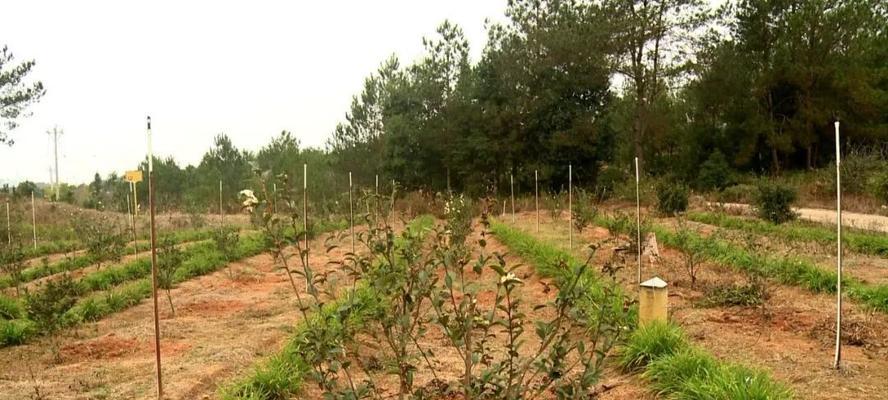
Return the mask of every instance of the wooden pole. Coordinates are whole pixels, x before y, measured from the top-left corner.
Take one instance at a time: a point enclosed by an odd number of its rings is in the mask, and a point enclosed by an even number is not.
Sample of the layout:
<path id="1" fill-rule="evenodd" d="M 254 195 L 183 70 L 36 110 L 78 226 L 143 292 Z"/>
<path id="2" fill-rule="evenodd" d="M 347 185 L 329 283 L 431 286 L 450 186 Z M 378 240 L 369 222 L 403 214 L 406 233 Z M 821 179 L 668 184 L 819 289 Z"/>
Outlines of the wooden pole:
<path id="1" fill-rule="evenodd" d="M 154 317 L 155 343 L 156 367 L 157 397 L 159 400 L 163 398 L 162 369 L 161 365 L 160 338 L 158 307 L 157 282 L 157 274 L 158 276 L 156 250 L 157 244 L 155 214 L 156 210 L 155 191 L 155 183 L 153 173 L 153 155 L 150 115 L 147 119 L 148 155 L 148 172 L 149 194 L 150 231 L 152 276 L 153 313 Z"/>
<path id="2" fill-rule="evenodd" d="M 535 170 L 535 197 L 536 219 L 536 229 L 538 234 L 540 231 L 540 220 L 539 199 L 538 176 L 538 170 Z"/>
<path id="3" fill-rule="evenodd" d="M 353 198 L 353 189 L 352 172 L 349 172 L 349 200 L 350 220 L 349 218 L 350 224 L 351 239 L 352 253 L 355 254 L 356 252 L 355 238 L 354 223 Z"/>
<path id="4" fill-rule="evenodd" d="M 635 162 L 636 200 L 637 234 L 637 281 L 639 285 L 641 282 L 641 273 L 642 263 L 641 259 L 642 251 L 640 220 L 640 192 L 639 190 L 640 176 L 638 158 L 636 156 L 634 160 Z"/>
<path id="5" fill-rule="evenodd" d="M 514 225 L 515 221 L 515 212 L 514 191 L 514 181 L 513 174 L 510 173 L 510 188 L 511 204 L 512 222 Z"/>
<path id="6" fill-rule="evenodd" d="M 836 159 L 836 193 L 837 204 L 836 202 L 837 211 L 836 216 L 837 228 L 837 293 L 836 304 L 837 308 L 836 325 L 836 334 L 835 351 L 834 368 L 839 369 L 841 361 L 841 341 L 842 319 L 842 272 L 843 268 L 842 259 L 842 216 L 841 193 L 841 165 L 840 136 L 839 129 L 840 123 L 836 120 L 835 125 Z"/>
<path id="7" fill-rule="evenodd" d="M 572 224 L 573 220 L 572 207 L 572 165 L 569 165 L 569 219 L 568 223 L 569 237 L 569 249 L 572 249 Z"/>
<path id="8" fill-rule="evenodd" d="M 33 246 L 36 251 L 37 248 L 37 244 L 36 221 L 36 210 L 35 203 L 34 192 L 33 189 L 31 193 L 32 213 L 32 218 L 33 240 Z"/>

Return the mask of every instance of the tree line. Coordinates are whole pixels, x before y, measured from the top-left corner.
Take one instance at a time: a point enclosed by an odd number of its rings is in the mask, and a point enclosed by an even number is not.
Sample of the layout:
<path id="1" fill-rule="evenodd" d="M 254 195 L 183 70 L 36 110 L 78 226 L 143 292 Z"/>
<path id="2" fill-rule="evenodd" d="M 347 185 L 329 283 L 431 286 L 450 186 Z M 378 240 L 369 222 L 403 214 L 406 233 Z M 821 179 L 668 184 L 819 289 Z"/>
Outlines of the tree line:
<path id="1" fill-rule="evenodd" d="M 844 147 L 886 150 L 888 131 L 888 3 L 876 0 L 733 0 L 715 9 L 702 0 L 510 0 L 505 10 L 506 22 L 487 25 L 488 41 L 477 61 L 469 60 L 470 49 L 461 27 L 445 20 L 432 37 L 423 38 L 424 54 L 408 66 L 392 55 L 367 77 L 323 149 L 303 148 L 293 134 L 284 131 L 256 153 L 236 148 L 227 136 L 219 135 L 198 166 L 180 166 L 171 158 L 155 160 L 159 201 L 169 205 L 214 204 L 220 179 L 231 200 L 238 189 L 249 186 L 255 168 L 287 175 L 301 185 L 301 165 L 310 164 L 312 192 L 324 198 L 336 198 L 346 190 L 349 171 L 361 186 L 371 186 L 377 174 L 385 186 L 395 179 L 401 190 L 460 191 L 475 195 L 507 192 L 511 174 L 522 188 L 533 187 L 534 171 L 538 172 L 543 190 L 557 191 L 567 187 L 568 165 L 572 166 L 574 183 L 585 187 L 607 186 L 630 175 L 634 157 L 639 157 L 644 174 L 681 181 L 704 190 L 725 186 L 724 173 L 777 174 L 826 166 L 834 159 L 834 122 L 840 120 Z M 94 197 L 120 190 L 121 180 L 115 174 L 103 180 L 97 174 Z"/>

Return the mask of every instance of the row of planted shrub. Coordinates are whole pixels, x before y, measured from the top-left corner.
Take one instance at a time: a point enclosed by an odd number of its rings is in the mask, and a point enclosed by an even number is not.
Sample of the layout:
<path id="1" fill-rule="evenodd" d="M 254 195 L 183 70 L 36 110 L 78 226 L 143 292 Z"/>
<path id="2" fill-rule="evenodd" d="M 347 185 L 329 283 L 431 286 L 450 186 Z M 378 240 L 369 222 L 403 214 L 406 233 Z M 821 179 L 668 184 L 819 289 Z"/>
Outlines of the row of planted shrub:
<path id="1" fill-rule="evenodd" d="M 780 256 L 759 253 L 728 241 L 687 231 L 684 241 L 674 230 L 655 224 L 650 227 L 651 232 L 655 233 L 659 242 L 685 252 L 693 251 L 714 262 L 741 270 L 754 271 L 784 284 L 799 286 L 815 293 L 835 293 L 837 289 L 837 272 L 816 266 L 814 262 L 800 257 Z M 867 284 L 846 275 L 842 280 L 843 289 L 848 297 L 881 312 L 888 312 L 888 286 Z M 634 234 L 634 225 L 616 223 L 612 217 L 599 215 L 595 223 L 609 228 L 617 233 Z"/>
<path id="2" fill-rule="evenodd" d="M 702 212 L 691 212 L 687 214 L 687 219 L 698 222 L 726 228 L 741 230 L 762 235 L 772 235 L 795 241 L 815 242 L 825 244 L 835 244 L 837 239 L 837 233 L 834 228 L 814 225 L 813 223 L 793 222 L 781 224 L 775 224 L 767 221 L 730 216 L 722 213 Z M 868 232 L 854 229 L 850 229 L 843 232 L 843 244 L 849 250 L 863 254 L 882 256 L 888 256 L 888 234 L 876 232 Z"/>
<path id="3" fill-rule="evenodd" d="M 367 320 L 384 309 L 383 300 L 363 282 L 358 282 L 356 286 L 345 290 L 334 300 L 326 304 L 315 314 L 309 316 L 310 321 L 303 320 L 298 323 L 295 331 L 282 350 L 264 361 L 256 367 L 246 376 L 221 389 L 222 398 L 228 400 L 256 400 L 287 399 L 298 393 L 302 386 L 310 369 L 306 359 L 310 358 L 306 337 L 321 335 L 334 338 L 342 338 L 357 329 L 366 325 Z M 434 224 L 434 216 L 424 215 L 413 219 L 406 228 L 414 232 L 424 232 Z M 395 238 L 395 246 L 400 246 L 400 238 Z"/>
<path id="4" fill-rule="evenodd" d="M 20 283 L 25 283 L 48 276 L 68 271 L 74 271 L 95 264 L 99 261 L 95 256 L 87 254 L 67 258 L 52 264 L 46 263 L 24 269 L 21 274 L 21 279 Z M 201 230 L 190 230 L 173 232 L 166 235 L 172 242 L 179 243 L 209 239 L 214 231 L 210 229 L 203 229 Z M 124 255 L 129 253 L 147 251 L 149 247 L 148 243 L 144 241 L 137 242 L 128 244 L 124 250 Z M 0 276 L 0 289 L 8 288 L 15 284 L 14 280 L 8 275 Z"/>
<path id="5" fill-rule="evenodd" d="M 701 349 L 691 346 L 680 329 L 673 325 L 654 324 L 650 326 L 635 328 L 620 352 L 620 364 L 628 371 L 640 372 L 660 394 L 680 398 L 711 399 L 763 399 L 775 400 L 792 398 L 791 392 L 764 372 L 718 360 Z M 562 269 L 556 268 L 565 261 L 572 266 L 580 263 L 571 254 L 552 245 L 541 241 L 529 234 L 501 223 L 493 223 L 493 229 L 498 239 L 511 250 L 535 266 L 540 273 L 558 280 L 565 274 L 571 273 L 572 269 Z M 589 291 L 596 293 L 605 290 L 604 285 L 617 286 L 601 279 L 590 278 L 584 281 Z M 633 309 L 625 310 L 627 321 L 635 321 L 637 317 Z"/>
<path id="6" fill-rule="evenodd" d="M 78 290 L 86 294 L 94 290 L 107 289 L 93 293 L 86 297 L 79 299 L 75 305 L 60 316 L 62 326 L 69 327 L 85 322 L 95 320 L 137 304 L 142 300 L 151 296 L 150 260 L 138 260 L 126 265 L 99 271 L 80 279 L 77 283 Z M 262 253 L 266 248 L 265 237 L 258 233 L 252 233 L 241 237 L 230 259 L 226 259 L 211 243 L 203 243 L 192 246 L 185 252 L 186 257 L 181 267 L 176 270 L 173 279 L 174 284 L 215 271 L 225 266 L 229 262 Z M 0 347 L 21 344 L 33 337 L 43 333 L 42 328 L 28 318 L 25 305 L 21 301 L 0 296 Z M 342 221 L 323 223 L 315 227 L 315 234 L 343 228 Z"/>

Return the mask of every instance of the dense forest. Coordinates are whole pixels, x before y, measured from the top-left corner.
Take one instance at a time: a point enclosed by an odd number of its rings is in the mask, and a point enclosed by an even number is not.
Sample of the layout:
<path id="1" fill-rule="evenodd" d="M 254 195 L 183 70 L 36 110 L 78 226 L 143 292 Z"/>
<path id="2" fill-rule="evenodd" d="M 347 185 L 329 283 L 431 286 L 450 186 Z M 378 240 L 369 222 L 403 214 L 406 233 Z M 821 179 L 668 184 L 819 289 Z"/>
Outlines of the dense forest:
<path id="1" fill-rule="evenodd" d="M 256 153 L 237 148 L 221 134 L 197 166 L 179 166 L 172 158 L 155 161 L 160 203 L 172 206 L 209 203 L 218 196 L 219 180 L 233 199 L 236 189 L 248 186 L 254 167 L 301 179 L 302 163 L 309 163 L 315 192 L 330 196 L 345 189 L 350 171 L 359 185 L 371 186 L 377 173 L 388 187 L 392 179 L 405 190 L 459 190 L 475 196 L 507 190 L 511 173 L 522 187 L 533 187 L 534 170 L 547 190 L 559 191 L 567 184 L 569 164 L 576 184 L 586 187 L 610 186 L 630 174 L 633 157 L 639 157 L 645 175 L 682 181 L 699 190 L 719 189 L 731 184 L 727 174 L 773 175 L 828 166 L 835 159 L 834 122 L 840 120 L 844 150 L 885 156 L 888 128 L 888 2 L 876 0 L 735 0 L 713 9 L 703 0 L 512 0 L 505 9 L 506 23 L 488 25 L 488 41 L 478 61 L 470 60 L 469 44 L 459 26 L 444 21 L 434 37 L 422 38 L 426 54 L 408 66 L 392 55 L 367 77 L 362 88 L 323 149 L 303 148 L 294 133 L 284 132 Z M 119 202 L 127 187 L 116 174 L 102 179 L 98 173 L 90 189 L 92 204 L 104 197 Z"/>

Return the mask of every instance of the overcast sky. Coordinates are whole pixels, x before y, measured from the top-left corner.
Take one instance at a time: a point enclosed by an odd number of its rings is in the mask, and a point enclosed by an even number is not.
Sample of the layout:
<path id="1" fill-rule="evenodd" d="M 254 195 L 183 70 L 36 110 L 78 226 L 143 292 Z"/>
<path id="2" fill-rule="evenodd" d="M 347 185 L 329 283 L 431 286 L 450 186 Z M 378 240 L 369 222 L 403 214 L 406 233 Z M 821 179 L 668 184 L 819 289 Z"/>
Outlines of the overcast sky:
<path id="1" fill-rule="evenodd" d="M 0 146 L 0 181 L 31 180 L 48 183 L 51 155 L 47 130 L 56 125 L 65 130 L 60 142 L 60 180 L 76 184 L 91 180 L 93 174 L 132 169 L 145 155 L 145 115 L 152 116 L 155 154 L 173 156 L 182 164 L 197 164 L 217 133 L 226 132 L 237 146 L 256 151 L 282 130 L 292 131 L 305 145 L 321 146 L 347 110 L 352 96 L 361 90 L 363 79 L 391 54 L 396 54 L 405 65 L 422 54 L 421 37 L 433 35 L 438 24 L 447 18 L 463 27 L 476 61 L 486 41 L 484 19 L 502 21 L 506 0 L 388 1 L 250 1 L 158 1 L 144 2 L 110 1 L 4 1 L 0 18 L 0 45 L 6 44 L 19 60 L 36 59 L 31 79 L 43 81 L 48 93 L 12 136 L 16 143 L 13 147 Z"/>

